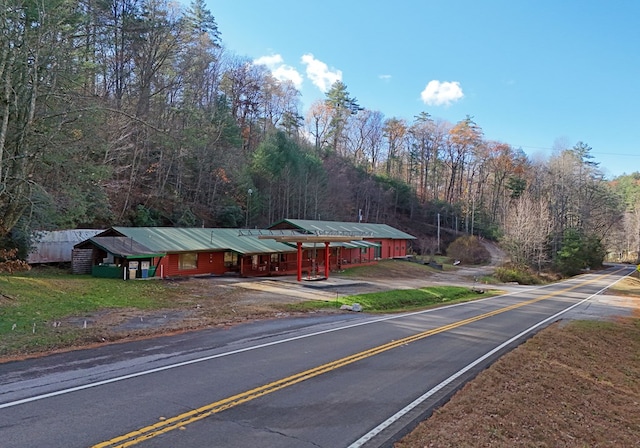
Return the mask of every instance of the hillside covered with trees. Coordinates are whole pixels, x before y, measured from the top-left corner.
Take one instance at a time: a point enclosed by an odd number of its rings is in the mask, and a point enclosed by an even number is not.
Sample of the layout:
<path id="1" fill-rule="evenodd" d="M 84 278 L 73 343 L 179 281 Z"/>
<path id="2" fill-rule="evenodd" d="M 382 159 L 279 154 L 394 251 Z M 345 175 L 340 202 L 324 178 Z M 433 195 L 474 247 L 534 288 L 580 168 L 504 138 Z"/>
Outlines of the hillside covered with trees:
<path id="1" fill-rule="evenodd" d="M 585 142 L 558 149 L 549 160 L 531 160 L 520 150 L 505 143 L 485 140 L 481 126 L 468 116 L 453 124 L 433 117 L 426 111 L 413 118 L 388 117 L 359 103 L 342 81 L 335 82 L 322 100 L 303 112 L 299 93 L 291 83 L 278 81 L 267 69 L 225 48 L 213 13 L 199 0 L 184 9 L 166 0 L 5 0 L 0 11 L 0 235 L 3 247 L 26 246 L 32 231 L 74 228 L 104 228 L 112 225 L 154 226 L 262 227 L 285 218 L 362 221 L 389 224 L 418 236 L 414 250 L 424 253 L 437 252 L 436 229 L 441 228 L 445 242 L 465 233 L 502 241 L 515 263 L 542 269 L 552 265 L 566 273 L 599 264 L 607 253 L 624 260 L 636 260 L 640 244 L 640 173 L 605 181 Z"/>

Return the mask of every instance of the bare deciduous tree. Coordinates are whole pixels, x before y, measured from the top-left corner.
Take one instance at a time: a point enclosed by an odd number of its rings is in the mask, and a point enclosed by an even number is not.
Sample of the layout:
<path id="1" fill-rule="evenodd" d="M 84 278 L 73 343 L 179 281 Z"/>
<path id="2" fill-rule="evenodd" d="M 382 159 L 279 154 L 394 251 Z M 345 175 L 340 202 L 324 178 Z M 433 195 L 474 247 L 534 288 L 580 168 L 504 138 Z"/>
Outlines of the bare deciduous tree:
<path id="1" fill-rule="evenodd" d="M 541 270 L 548 260 L 547 239 L 551 230 L 551 223 L 547 201 L 541 198 L 533 198 L 528 195 L 524 195 L 513 201 L 504 228 L 504 235 L 502 242 L 508 249 L 512 260 L 522 265 L 532 265 Z"/>

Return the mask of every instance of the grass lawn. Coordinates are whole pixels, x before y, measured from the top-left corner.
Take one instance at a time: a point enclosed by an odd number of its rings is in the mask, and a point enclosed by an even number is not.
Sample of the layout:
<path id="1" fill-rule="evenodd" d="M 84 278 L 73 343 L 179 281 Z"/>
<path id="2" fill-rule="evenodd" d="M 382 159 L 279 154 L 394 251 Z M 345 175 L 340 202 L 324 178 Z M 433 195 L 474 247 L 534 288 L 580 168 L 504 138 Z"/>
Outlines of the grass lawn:
<path id="1" fill-rule="evenodd" d="M 169 291 L 164 283 L 156 281 L 137 281 L 127 282 L 117 279 L 105 279 L 61 273 L 58 269 L 47 269 L 9 275 L 0 275 L 0 355 L 31 348 L 50 349 L 67 345 L 79 336 L 80 330 L 62 329 L 57 328 L 57 322 L 71 317 L 84 315 L 104 309 L 130 308 L 141 309 L 157 309 L 169 306 Z"/>
<path id="2" fill-rule="evenodd" d="M 246 315 L 246 319 L 264 316 L 268 318 L 283 310 L 305 312 L 325 308 L 338 308 L 342 305 L 360 304 L 365 312 L 395 312 L 418 309 L 476 299 L 484 296 L 466 287 L 440 286 L 409 290 L 396 290 L 340 297 L 335 301 L 307 301 L 288 304 L 263 302 L 247 305 L 244 310 L 241 304 L 234 302 L 234 298 L 243 291 L 203 284 L 199 287 L 190 287 L 188 281 L 175 283 L 154 280 L 140 281 L 127 281 L 69 274 L 56 268 L 40 269 L 9 275 L 0 275 L 0 357 L 47 352 L 57 349 L 115 340 L 139 334 L 116 329 L 118 324 L 134 316 L 152 315 L 154 310 L 192 312 L 197 305 L 198 324 L 191 326 L 195 320 L 185 321 L 185 328 L 193 329 L 200 325 L 213 325 L 235 321 Z M 367 266 L 353 269 L 360 273 L 367 272 L 373 277 L 379 277 L 383 273 L 392 277 L 409 274 L 419 278 L 428 275 L 432 268 L 419 264 L 400 261 L 391 261 L 378 266 Z M 163 328 L 158 328 L 154 334 L 160 334 Z"/>

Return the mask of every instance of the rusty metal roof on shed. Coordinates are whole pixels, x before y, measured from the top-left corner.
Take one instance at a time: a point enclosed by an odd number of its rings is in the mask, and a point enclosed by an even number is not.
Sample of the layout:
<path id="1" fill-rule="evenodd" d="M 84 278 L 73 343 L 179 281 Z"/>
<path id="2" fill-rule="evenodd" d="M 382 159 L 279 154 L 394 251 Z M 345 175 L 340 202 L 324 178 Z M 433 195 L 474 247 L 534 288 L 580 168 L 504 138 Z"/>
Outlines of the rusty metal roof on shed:
<path id="1" fill-rule="evenodd" d="M 415 237 L 399 230 L 386 224 L 345 222 L 331 221 L 301 220 L 302 219 L 285 219 L 271 226 L 272 228 L 278 226 L 279 224 L 286 223 L 298 229 L 311 233 L 322 235 L 346 235 L 361 236 L 369 239 L 373 238 L 390 239 L 415 239 Z"/>
<path id="2" fill-rule="evenodd" d="M 241 235 L 239 229 L 215 228 L 183 228 L 161 227 L 113 227 L 112 229 L 121 235 L 132 239 L 153 251 L 169 253 L 213 251 L 231 251 L 246 255 L 273 253 L 287 253 L 296 252 L 293 248 L 285 244 L 270 240 L 262 240 L 252 235 Z"/>

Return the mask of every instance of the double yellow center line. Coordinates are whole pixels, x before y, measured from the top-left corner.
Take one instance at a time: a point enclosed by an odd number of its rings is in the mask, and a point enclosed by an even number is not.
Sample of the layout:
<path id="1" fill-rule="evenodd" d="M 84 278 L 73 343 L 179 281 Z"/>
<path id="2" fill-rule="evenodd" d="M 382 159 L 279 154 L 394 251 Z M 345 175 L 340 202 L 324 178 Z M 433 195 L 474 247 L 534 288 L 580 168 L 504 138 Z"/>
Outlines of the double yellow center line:
<path id="1" fill-rule="evenodd" d="M 179 415 L 165 419 L 153 424 L 103 442 L 93 446 L 93 448 L 120 448 L 132 446 L 165 433 L 178 429 L 182 429 L 186 426 L 220 412 L 255 399 L 358 361 L 416 341 L 484 319 L 547 299 L 597 281 L 610 274 L 605 274 L 590 280 L 559 291 L 472 317 L 384 344 L 313 368 L 241 393 L 226 398 Z"/>

